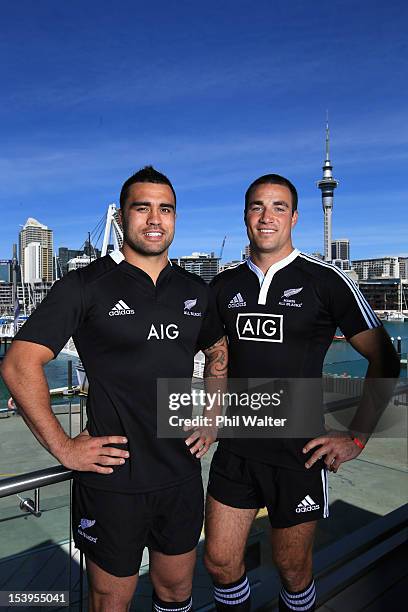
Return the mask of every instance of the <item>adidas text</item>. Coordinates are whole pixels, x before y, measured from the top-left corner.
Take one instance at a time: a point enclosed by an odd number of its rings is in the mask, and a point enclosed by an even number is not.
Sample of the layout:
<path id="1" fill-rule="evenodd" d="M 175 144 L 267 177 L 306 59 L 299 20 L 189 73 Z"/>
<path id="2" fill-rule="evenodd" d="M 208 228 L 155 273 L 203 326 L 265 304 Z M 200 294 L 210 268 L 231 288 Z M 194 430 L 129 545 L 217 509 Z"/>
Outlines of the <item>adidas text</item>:
<path id="1" fill-rule="evenodd" d="M 128 306 L 123 300 L 119 300 L 115 306 L 109 312 L 109 316 L 134 315 L 135 311 Z"/>
<path id="2" fill-rule="evenodd" d="M 228 305 L 228 308 L 232 308 L 245 307 L 246 303 L 243 299 L 241 294 L 237 293 L 230 301 Z"/>
<path id="3" fill-rule="evenodd" d="M 312 511 L 320 509 L 320 505 L 315 503 L 313 499 L 309 496 L 311 495 L 306 495 L 304 499 L 299 503 L 296 509 L 297 514 L 298 513 L 310 512 Z"/>
<path id="4" fill-rule="evenodd" d="M 299 513 L 309 512 L 314 510 L 318 510 L 320 507 L 320 505 L 312 505 L 314 506 L 302 507 L 298 507 L 296 508 L 296 512 Z"/>
<path id="5" fill-rule="evenodd" d="M 109 312 L 109 316 L 131 315 L 135 314 L 135 312 L 133 309 L 127 309 L 129 310 L 125 310 L 115 311 L 113 310 Z"/>

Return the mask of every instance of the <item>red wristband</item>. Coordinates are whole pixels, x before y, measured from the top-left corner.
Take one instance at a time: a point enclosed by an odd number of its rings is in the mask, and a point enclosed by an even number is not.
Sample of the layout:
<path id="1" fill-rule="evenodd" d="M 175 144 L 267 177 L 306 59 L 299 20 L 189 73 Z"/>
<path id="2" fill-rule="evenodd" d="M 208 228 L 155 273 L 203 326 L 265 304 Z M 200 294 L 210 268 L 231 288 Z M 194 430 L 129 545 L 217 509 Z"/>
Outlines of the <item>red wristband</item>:
<path id="1" fill-rule="evenodd" d="M 358 438 L 357 437 L 353 437 L 352 440 L 359 448 L 363 450 L 365 448 L 365 444 Z"/>

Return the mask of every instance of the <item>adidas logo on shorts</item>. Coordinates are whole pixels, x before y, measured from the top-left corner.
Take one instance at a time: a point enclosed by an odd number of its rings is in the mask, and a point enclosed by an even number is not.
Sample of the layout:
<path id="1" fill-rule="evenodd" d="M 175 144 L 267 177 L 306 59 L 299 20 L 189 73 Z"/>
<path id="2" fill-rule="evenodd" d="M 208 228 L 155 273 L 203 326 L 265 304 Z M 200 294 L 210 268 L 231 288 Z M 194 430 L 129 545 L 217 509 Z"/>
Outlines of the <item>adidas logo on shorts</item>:
<path id="1" fill-rule="evenodd" d="M 296 509 L 296 513 L 300 513 L 309 512 L 320 509 L 320 505 L 315 503 L 313 499 L 308 495 L 306 495 L 306 496 L 298 505 Z"/>
<path id="2" fill-rule="evenodd" d="M 135 311 L 128 306 L 123 300 L 119 300 L 118 302 L 112 309 L 109 313 L 109 316 L 127 315 L 131 315 L 135 314 Z"/>

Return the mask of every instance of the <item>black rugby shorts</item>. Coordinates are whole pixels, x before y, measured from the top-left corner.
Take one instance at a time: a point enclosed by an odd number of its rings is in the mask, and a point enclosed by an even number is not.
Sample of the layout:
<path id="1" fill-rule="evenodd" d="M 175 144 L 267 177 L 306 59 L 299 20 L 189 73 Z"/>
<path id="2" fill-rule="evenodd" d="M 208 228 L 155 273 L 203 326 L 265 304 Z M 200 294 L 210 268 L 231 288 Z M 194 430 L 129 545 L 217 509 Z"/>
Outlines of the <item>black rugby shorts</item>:
<path id="1" fill-rule="evenodd" d="M 270 524 L 275 528 L 285 528 L 309 521 L 313 521 L 322 518 L 327 518 L 329 514 L 327 468 L 311 471 L 306 470 L 302 471 L 283 468 L 241 457 L 222 449 L 217 449 L 212 461 L 209 478 L 208 493 L 216 500 L 228 506 L 243 509 L 267 507 Z"/>
<path id="2" fill-rule="evenodd" d="M 200 537 L 203 520 L 203 489 L 201 477 L 195 477 L 176 486 L 146 493 L 125 494 L 91 488 L 74 481 L 73 492 L 72 527 L 75 545 L 90 559 L 107 572 L 118 577 L 131 576 L 138 572 L 142 557 L 144 547 L 169 555 L 179 555 L 190 551 L 195 548 Z"/>

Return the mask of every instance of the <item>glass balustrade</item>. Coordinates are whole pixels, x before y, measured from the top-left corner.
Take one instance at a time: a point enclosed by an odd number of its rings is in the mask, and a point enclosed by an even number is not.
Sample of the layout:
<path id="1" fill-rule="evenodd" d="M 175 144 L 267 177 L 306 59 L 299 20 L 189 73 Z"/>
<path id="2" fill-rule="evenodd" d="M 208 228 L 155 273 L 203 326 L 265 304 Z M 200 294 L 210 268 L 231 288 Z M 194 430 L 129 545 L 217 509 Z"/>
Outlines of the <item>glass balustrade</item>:
<path id="1" fill-rule="evenodd" d="M 80 590 L 79 552 L 70 544 L 70 480 L 41 488 L 40 493 L 41 517 L 36 517 L 20 509 L 20 503 L 26 498 L 35 499 L 34 489 L 0 498 L 0 590 L 71 590 L 71 610 L 79 610 Z M 330 520 L 319 522 L 315 550 L 319 552 L 402 506 L 406 503 L 408 490 L 407 471 L 407 372 L 403 368 L 400 380 L 400 391 L 392 406 L 393 419 L 387 423 L 387 432 L 379 432 L 369 442 L 363 453 L 354 461 L 345 463 L 337 474 L 329 475 Z M 0 482 L 18 475 L 57 465 L 56 461 L 36 442 L 20 415 L 2 412 L 0 416 Z M 256 605 L 265 604 L 278 583 L 273 568 L 269 545 L 269 525 L 266 512 L 261 509 L 251 531 L 247 551 L 247 564 L 254 587 Z M 364 374 L 367 363 L 356 354 L 356 358 L 326 362 L 325 373 L 330 375 L 326 387 L 326 400 L 332 403 L 353 394 L 353 388 L 347 386 L 347 380 L 356 380 Z M 81 412 L 85 407 L 85 398 L 61 396 L 57 402 L 53 401 L 53 410 L 65 430 L 75 436 L 81 428 Z M 194 584 L 195 609 L 204 609 L 212 602 L 210 581 L 201 561 L 203 539 L 202 535 Z M 151 587 L 148 578 L 148 554 L 146 550 L 143 560 L 140 582 L 132 609 L 143 612 L 151 609 L 150 597 Z M 326 421 L 333 427 L 346 422 L 352 406 L 338 406 L 326 414 Z M 213 448 L 202 461 L 204 482 L 206 486 Z M 1 409 L 7 402 L 3 392 Z M 84 578 L 84 596 L 86 596 L 86 578 Z"/>

